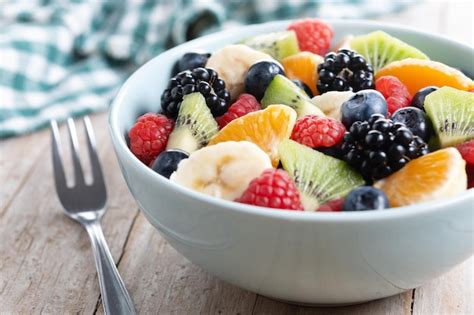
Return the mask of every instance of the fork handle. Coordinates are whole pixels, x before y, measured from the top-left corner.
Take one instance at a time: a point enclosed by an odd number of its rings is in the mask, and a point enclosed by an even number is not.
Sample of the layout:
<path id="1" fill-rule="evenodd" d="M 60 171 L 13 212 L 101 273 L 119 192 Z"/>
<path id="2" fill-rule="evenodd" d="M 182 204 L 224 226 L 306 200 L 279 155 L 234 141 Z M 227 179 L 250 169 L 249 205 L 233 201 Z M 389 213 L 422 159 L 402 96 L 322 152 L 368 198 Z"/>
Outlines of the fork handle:
<path id="1" fill-rule="evenodd" d="M 136 312 L 131 299 L 119 274 L 104 237 L 99 221 L 97 220 L 83 223 L 89 235 L 91 241 L 95 259 L 96 266 L 99 278 L 99 283 L 105 314 L 121 315 L 122 314 L 136 314 Z"/>

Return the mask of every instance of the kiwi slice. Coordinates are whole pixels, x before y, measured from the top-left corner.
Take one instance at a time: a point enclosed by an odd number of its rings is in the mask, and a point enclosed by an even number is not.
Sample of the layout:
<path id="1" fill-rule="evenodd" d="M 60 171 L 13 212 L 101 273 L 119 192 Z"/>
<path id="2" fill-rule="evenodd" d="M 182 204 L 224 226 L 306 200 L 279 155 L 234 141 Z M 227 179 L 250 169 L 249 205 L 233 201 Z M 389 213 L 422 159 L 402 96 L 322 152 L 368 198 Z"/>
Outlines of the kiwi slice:
<path id="1" fill-rule="evenodd" d="M 296 110 L 298 117 L 301 117 L 309 114 L 324 115 L 319 108 L 310 102 L 310 99 L 306 93 L 289 79 L 282 75 L 276 75 L 272 80 L 267 88 L 261 101 L 262 106 L 265 108 L 274 104 L 281 104 L 289 106 Z"/>
<path id="2" fill-rule="evenodd" d="M 204 146 L 209 142 L 210 138 L 218 132 L 218 126 L 210 110 L 206 104 L 204 97 L 199 93 L 190 93 L 192 94 L 185 95 L 181 104 L 174 128 L 168 139 L 167 150 L 172 149 L 179 149 L 184 151 L 190 153 Z"/>
<path id="3" fill-rule="evenodd" d="M 354 188 L 365 184 L 363 178 L 355 171 L 343 161 L 329 156 L 298 143 L 292 140 L 285 140 L 280 143 L 278 149 L 282 165 L 284 169 L 288 172 L 295 182 L 300 192 L 303 205 L 306 211 L 315 211 L 319 205 L 331 200 L 343 197 Z"/>
<path id="4" fill-rule="evenodd" d="M 244 40 L 242 44 L 246 45 L 252 48 L 266 53 L 270 55 L 274 58 L 279 61 L 288 56 L 293 55 L 299 52 L 299 48 L 297 39 L 296 35 L 294 31 L 284 31 L 282 32 L 276 32 L 260 35 L 255 36 Z"/>
<path id="5" fill-rule="evenodd" d="M 375 73 L 384 66 L 392 62 L 408 58 L 425 59 L 429 59 L 424 53 L 412 46 L 382 31 L 377 31 L 367 34 L 354 37 L 350 42 L 350 47 L 365 57 L 365 58 L 372 66 Z"/>
<path id="6" fill-rule="evenodd" d="M 425 99 L 424 104 L 424 108 L 432 122 L 440 145 L 442 148 L 456 145 L 469 140 L 474 139 L 474 93 L 455 89 L 447 86 L 439 89 L 429 94 Z"/>

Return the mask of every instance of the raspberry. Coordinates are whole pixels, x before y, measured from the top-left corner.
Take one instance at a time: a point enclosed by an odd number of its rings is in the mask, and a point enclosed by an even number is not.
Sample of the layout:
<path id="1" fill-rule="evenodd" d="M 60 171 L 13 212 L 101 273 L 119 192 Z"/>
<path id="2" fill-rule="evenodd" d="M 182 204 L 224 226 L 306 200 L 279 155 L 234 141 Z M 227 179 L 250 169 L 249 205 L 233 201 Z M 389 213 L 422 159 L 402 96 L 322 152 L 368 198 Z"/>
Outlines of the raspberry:
<path id="1" fill-rule="evenodd" d="M 463 158 L 469 166 L 470 165 L 474 165 L 474 140 L 470 140 L 470 141 L 465 142 L 457 146 L 458 151 L 460 152 Z"/>
<path id="2" fill-rule="evenodd" d="M 332 118 L 315 115 L 306 115 L 297 120 L 291 136 L 291 139 L 312 148 L 325 147 L 331 147 L 342 141 L 346 130 L 342 123 Z"/>
<path id="3" fill-rule="evenodd" d="M 388 108 L 388 112 L 391 114 L 397 110 L 406 106 L 410 106 L 411 102 L 411 96 L 408 90 L 404 84 L 397 78 L 393 76 L 383 76 L 375 81 L 376 90 L 382 93 L 385 98 L 387 102 Z"/>
<path id="4" fill-rule="evenodd" d="M 342 211 L 342 209 L 344 202 L 344 198 L 338 198 L 340 199 L 335 199 L 327 202 L 320 206 L 316 211 L 325 212 L 335 212 Z"/>
<path id="5" fill-rule="evenodd" d="M 296 34 L 300 50 L 305 51 L 309 51 L 316 54 L 320 55 L 324 55 L 328 51 L 333 35 L 333 30 L 331 26 L 324 22 L 318 19 L 303 19 L 295 22 L 291 24 L 288 28 L 288 30 L 293 30 Z"/>
<path id="6" fill-rule="evenodd" d="M 284 170 L 278 169 L 267 169 L 258 177 L 252 180 L 249 185 L 240 198 L 236 200 L 238 202 L 253 205 L 278 209 L 299 210 L 303 209 L 300 198 L 300 195 L 294 183 L 288 174 Z"/>
<path id="7" fill-rule="evenodd" d="M 468 179 L 468 188 L 470 188 L 474 187 L 474 140 L 470 140 L 470 141 L 465 142 L 457 146 L 458 151 L 462 154 L 461 155 L 466 162 L 466 171 Z"/>
<path id="8" fill-rule="evenodd" d="M 250 94 L 242 94 L 230 107 L 227 112 L 223 115 L 217 118 L 216 120 L 221 130 L 224 127 L 233 120 L 254 111 L 260 110 L 261 106 L 254 96 Z"/>
<path id="9" fill-rule="evenodd" d="M 147 113 L 137 119 L 136 124 L 129 130 L 130 148 L 134 155 L 144 163 L 148 165 L 165 149 L 169 135 L 173 129 L 174 121 L 161 114 Z"/>

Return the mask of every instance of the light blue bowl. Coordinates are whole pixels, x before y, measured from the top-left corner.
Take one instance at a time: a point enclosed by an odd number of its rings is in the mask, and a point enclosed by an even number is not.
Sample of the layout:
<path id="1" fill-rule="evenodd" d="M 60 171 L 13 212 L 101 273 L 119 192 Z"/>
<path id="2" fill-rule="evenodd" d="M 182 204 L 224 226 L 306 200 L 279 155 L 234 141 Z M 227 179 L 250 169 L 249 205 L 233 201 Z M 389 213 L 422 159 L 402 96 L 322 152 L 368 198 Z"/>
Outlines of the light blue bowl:
<path id="1" fill-rule="evenodd" d="M 167 83 L 173 63 L 185 52 L 197 49 L 212 51 L 250 36 L 285 29 L 289 22 L 284 21 L 236 28 L 201 38 L 179 46 L 158 56 L 143 66 L 128 79 L 113 102 L 109 118 L 111 136 L 123 175 L 134 197 L 150 222 L 169 242 L 173 247 L 194 263 L 224 280 L 249 290 L 271 297 L 299 303 L 320 304 L 339 304 L 356 303 L 394 295 L 421 285 L 446 272 L 471 256 L 474 250 L 474 189 L 453 198 L 391 210 L 348 213 L 311 213 L 266 209 L 212 198 L 178 186 L 158 175 L 136 159 L 128 149 L 125 136 L 138 115 L 148 111 L 155 112 L 159 109 L 161 94 Z M 474 73 L 474 49 L 443 37 L 401 27 L 365 21 L 332 20 L 336 42 L 347 34 L 361 34 L 376 30 L 383 30 L 415 46 L 426 53 L 433 59 Z"/>

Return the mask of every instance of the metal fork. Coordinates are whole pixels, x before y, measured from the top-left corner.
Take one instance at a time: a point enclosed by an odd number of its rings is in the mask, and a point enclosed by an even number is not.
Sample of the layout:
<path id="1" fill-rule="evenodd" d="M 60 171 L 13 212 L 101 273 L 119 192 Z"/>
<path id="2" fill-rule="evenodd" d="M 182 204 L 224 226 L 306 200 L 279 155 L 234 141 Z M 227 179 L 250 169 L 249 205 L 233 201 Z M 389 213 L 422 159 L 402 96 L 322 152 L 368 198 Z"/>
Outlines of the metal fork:
<path id="1" fill-rule="evenodd" d="M 52 157 L 56 190 L 66 214 L 71 218 L 81 223 L 87 231 L 91 241 L 95 258 L 95 262 L 99 277 L 100 290 L 106 314 L 135 314 L 133 303 L 118 272 L 105 240 L 100 223 L 101 218 L 105 212 L 107 195 L 102 171 L 96 148 L 95 139 L 90 119 L 85 117 L 84 122 L 93 180 L 90 184 L 85 182 L 84 176 L 78 152 L 78 140 L 74 122 L 71 118 L 67 119 L 74 172 L 74 185 L 68 187 L 61 157 L 61 146 L 57 121 L 51 121 L 52 149 Z"/>

